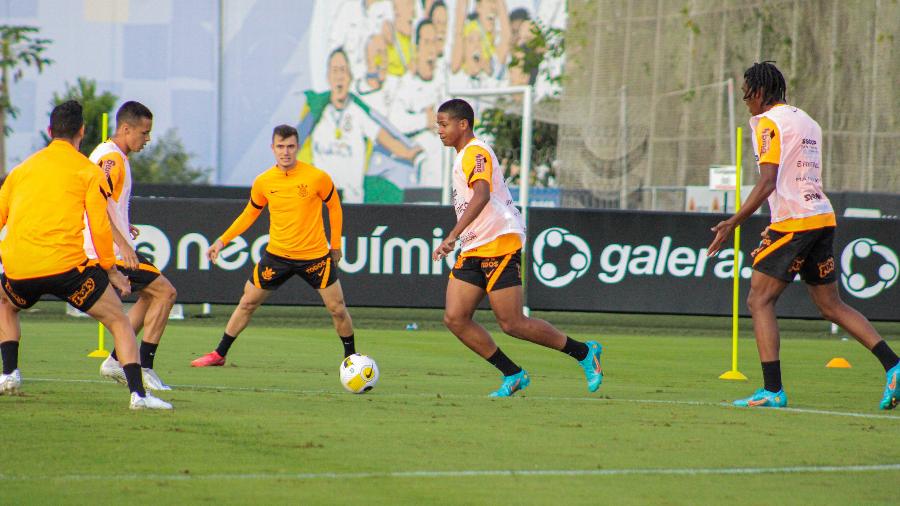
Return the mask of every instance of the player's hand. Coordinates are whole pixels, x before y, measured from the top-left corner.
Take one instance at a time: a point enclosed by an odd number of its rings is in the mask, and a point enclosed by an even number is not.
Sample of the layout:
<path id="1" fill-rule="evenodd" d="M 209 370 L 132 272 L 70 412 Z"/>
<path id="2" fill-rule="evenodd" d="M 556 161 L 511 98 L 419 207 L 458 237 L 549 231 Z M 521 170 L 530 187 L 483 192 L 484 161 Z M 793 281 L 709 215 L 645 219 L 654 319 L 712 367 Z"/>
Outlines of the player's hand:
<path id="1" fill-rule="evenodd" d="M 336 265 L 339 263 L 342 257 L 342 251 L 338 249 L 330 249 L 330 254 L 332 258 L 332 262 Z"/>
<path id="2" fill-rule="evenodd" d="M 120 272 L 114 267 L 107 270 L 108 277 L 110 282 L 117 291 L 119 292 L 120 296 L 125 297 L 131 293 L 131 286 L 129 280 Z"/>
<path id="3" fill-rule="evenodd" d="M 716 255 L 720 250 L 722 245 L 732 233 L 735 227 L 735 226 L 730 220 L 726 220 L 719 223 L 710 229 L 715 232 L 716 236 L 707 248 L 707 253 L 708 257 Z"/>
<path id="4" fill-rule="evenodd" d="M 139 260 L 136 253 L 134 249 L 129 246 L 124 247 L 120 247 L 120 252 L 121 258 L 125 267 L 129 269 L 137 269 L 139 264 Z"/>
<path id="5" fill-rule="evenodd" d="M 215 263 L 220 251 L 224 247 L 224 243 L 220 240 L 222 239 L 217 239 L 209 248 L 206 253 L 207 257 L 211 262 Z"/>
<path id="6" fill-rule="evenodd" d="M 767 237 L 769 231 L 769 227 L 767 226 L 768 227 L 764 228 L 760 234 L 761 238 L 764 239 Z"/>
<path id="7" fill-rule="evenodd" d="M 133 225 L 129 225 L 129 232 L 133 240 L 137 238 L 140 234 L 140 230 L 136 227 Z"/>
<path id="8" fill-rule="evenodd" d="M 452 236 L 446 238 L 434 251 L 432 255 L 432 260 L 435 261 L 439 260 L 445 257 L 451 253 L 455 248 L 457 238 Z"/>

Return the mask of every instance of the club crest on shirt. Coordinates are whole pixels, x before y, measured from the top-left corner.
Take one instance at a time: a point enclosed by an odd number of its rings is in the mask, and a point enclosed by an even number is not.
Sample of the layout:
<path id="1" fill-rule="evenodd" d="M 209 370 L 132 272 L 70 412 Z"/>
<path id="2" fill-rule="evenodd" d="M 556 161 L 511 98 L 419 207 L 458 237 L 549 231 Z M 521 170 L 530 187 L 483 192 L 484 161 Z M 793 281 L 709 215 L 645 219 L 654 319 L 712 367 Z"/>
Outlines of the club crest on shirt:
<path id="1" fill-rule="evenodd" d="M 475 154 L 475 164 L 474 173 L 482 173 L 485 171 L 486 159 L 483 154 Z"/>
<path id="2" fill-rule="evenodd" d="M 302 184 L 297 186 L 297 193 L 299 197 L 304 198 L 308 197 L 309 193 L 308 191 L 308 187 L 306 184 Z"/>

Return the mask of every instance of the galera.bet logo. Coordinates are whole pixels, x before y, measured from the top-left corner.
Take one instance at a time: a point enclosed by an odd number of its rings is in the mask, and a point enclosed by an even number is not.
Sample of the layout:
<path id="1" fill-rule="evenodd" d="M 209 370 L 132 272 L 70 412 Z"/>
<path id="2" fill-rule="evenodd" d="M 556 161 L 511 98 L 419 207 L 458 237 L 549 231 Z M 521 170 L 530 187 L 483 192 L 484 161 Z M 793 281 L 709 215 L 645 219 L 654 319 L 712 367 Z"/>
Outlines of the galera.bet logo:
<path id="1" fill-rule="evenodd" d="M 552 227 L 541 232 L 535 239 L 532 250 L 533 264 L 533 270 L 536 277 L 546 286 L 556 288 L 564 287 L 587 272 L 591 264 L 591 250 L 587 243 L 580 237 L 561 227 Z M 545 248 L 559 248 L 564 242 L 574 246 L 575 252 L 570 256 L 567 266 L 561 268 L 553 263 L 545 260 Z"/>
<path id="2" fill-rule="evenodd" d="M 878 295 L 895 284 L 900 273 L 900 262 L 896 253 L 891 249 L 870 238 L 859 238 L 849 243 L 844 249 L 841 255 L 841 281 L 845 290 L 855 297 L 862 299 L 868 299 Z M 879 255 L 884 262 L 877 269 L 876 279 L 869 279 L 862 273 L 854 272 L 853 265 L 855 259 L 866 259 L 874 253 Z"/>

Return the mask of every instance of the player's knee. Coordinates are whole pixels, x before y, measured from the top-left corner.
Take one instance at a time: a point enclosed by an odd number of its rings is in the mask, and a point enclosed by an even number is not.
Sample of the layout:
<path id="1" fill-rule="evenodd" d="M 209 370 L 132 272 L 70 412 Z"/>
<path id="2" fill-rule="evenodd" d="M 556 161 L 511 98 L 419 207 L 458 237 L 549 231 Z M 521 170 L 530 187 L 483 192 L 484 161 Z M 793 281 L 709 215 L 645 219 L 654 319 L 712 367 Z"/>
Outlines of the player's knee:
<path id="1" fill-rule="evenodd" d="M 238 305 L 238 310 L 248 313 L 252 313 L 260 306 L 259 302 L 248 300 L 241 300 Z"/>
<path id="2" fill-rule="evenodd" d="M 516 337 L 520 335 L 522 328 L 526 323 L 526 319 L 520 316 L 518 317 L 502 318 L 498 318 L 498 323 L 502 331 L 507 334 Z"/>
<path id="3" fill-rule="evenodd" d="M 754 292 L 752 289 L 747 299 L 747 306 L 751 314 L 762 310 L 774 304 L 774 300 L 770 297 L 759 292 Z"/>
<path id="4" fill-rule="evenodd" d="M 839 320 L 843 307 L 843 303 L 839 300 L 831 300 L 824 302 L 819 302 L 817 306 L 822 317 L 829 321 L 835 322 Z"/>
<path id="5" fill-rule="evenodd" d="M 455 333 L 459 330 L 464 327 L 467 322 L 468 318 L 466 318 L 461 315 L 445 312 L 443 318 L 444 324 L 450 331 Z"/>

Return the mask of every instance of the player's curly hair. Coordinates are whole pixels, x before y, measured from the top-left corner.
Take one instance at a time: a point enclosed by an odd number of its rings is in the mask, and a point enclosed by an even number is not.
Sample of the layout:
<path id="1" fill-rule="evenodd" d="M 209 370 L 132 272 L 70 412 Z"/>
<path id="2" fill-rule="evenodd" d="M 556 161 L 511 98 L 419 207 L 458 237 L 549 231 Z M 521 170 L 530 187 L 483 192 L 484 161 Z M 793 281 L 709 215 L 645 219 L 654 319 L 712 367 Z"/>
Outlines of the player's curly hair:
<path id="1" fill-rule="evenodd" d="M 786 83 L 784 77 L 777 67 L 774 65 L 775 61 L 764 61 L 760 63 L 755 63 L 744 72 L 744 79 L 747 85 L 747 92 L 743 98 L 747 100 L 758 91 L 762 89 L 763 97 L 763 105 L 771 105 L 785 102 L 786 88 Z"/>

